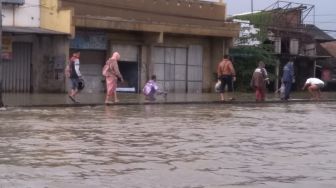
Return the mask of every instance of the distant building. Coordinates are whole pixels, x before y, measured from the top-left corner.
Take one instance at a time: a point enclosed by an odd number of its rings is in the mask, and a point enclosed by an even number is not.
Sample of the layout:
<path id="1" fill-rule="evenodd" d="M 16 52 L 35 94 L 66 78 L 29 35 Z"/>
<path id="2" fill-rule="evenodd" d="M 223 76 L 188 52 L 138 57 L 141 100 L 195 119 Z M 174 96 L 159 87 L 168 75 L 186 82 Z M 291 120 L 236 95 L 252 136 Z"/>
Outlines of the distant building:
<path id="1" fill-rule="evenodd" d="M 319 45 L 321 45 L 321 48 L 319 48 L 320 53 L 324 53 L 326 56 L 330 56 L 332 57 L 323 59 L 323 61 L 319 61 L 317 65 L 319 69 L 318 74 L 318 75 L 321 79 L 327 83 L 327 89 L 330 90 L 336 90 L 336 41 L 329 41 L 327 42 L 323 42 Z"/>
<path id="2" fill-rule="evenodd" d="M 260 34 L 259 39 L 265 44 L 269 44 L 273 45 L 273 52 L 278 59 L 278 65 L 275 71 L 277 78 L 275 85 L 277 89 L 282 73 L 282 68 L 290 59 L 294 59 L 295 79 L 294 89 L 300 89 L 308 77 L 320 77 L 320 69 L 323 68 L 324 61 L 331 56 L 321 52 L 321 42 L 331 41 L 335 40 L 314 25 L 308 24 L 304 24 L 304 20 L 307 16 L 307 13 L 311 12 L 314 7 L 313 5 L 291 3 L 287 2 L 282 2 L 278 1 L 272 8 L 259 12 L 235 16 L 236 19 L 249 20 L 257 27 L 260 28 Z"/>
<path id="3" fill-rule="evenodd" d="M 255 28 L 255 26 L 248 20 L 233 19 L 234 24 L 235 23 L 239 23 L 240 25 L 240 29 L 239 38 L 236 38 L 234 41 L 234 46 L 257 46 L 261 44 L 261 42 L 259 38 L 257 36 L 260 31 L 260 29 L 259 28 Z"/>

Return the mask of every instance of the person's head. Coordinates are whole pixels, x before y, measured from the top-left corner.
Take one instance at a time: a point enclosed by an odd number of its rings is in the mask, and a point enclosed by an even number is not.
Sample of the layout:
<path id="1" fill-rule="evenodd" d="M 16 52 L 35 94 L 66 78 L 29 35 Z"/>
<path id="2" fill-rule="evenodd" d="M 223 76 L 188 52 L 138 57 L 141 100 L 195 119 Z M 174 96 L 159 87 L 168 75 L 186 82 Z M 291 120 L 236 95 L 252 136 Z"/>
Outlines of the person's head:
<path id="1" fill-rule="evenodd" d="M 225 59 L 229 59 L 229 55 L 227 54 L 226 54 L 222 57 Z"/>
<path id="2" fill-rule="evenodd" d="M 73 57 L 75 57 L 79 58 L 80 57 L 80 53 L 81 52 L 77 51 L 73 53 Z"/>
<path id="3" fill-rule="evenodd" d="M 120 54 L 118 52 L 114 52 L 111 58 L 117 60 L 121 59 L 120 58 Z"/>
<path id="4" fill-rule="evenodd" d="M 151 81 L 152 80 L 156 81 L 156 75 L 152 75 L 151 77 Z"/>
<path id="5" fill-rule="evenodd" d="M 294 60 L 295 62 L 295 57 L 290 57 L 289 59 L 289 63 L 293 64 Z"/>
<path id="6" fill-rule="evenodd" d="M 263 61 L 259 61 L 258 66 L 258 68 L 265 68 L 265 63 Z"/>

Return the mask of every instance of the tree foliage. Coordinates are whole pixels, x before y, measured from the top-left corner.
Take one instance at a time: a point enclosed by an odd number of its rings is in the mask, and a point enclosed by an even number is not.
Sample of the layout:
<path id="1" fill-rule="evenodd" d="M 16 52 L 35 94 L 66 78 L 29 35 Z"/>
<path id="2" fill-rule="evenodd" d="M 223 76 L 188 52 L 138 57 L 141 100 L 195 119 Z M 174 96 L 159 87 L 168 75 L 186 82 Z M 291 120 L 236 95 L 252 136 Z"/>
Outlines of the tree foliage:
<path id="1" fill-rule="evenodd" d="M 274 72 L 276 63 L 275 58 L 265 46 L 256 47 L 254 46 L 239 46 L 241 47 L 237 47 L 230 49 L 230 55 L 234 64 L 234 66 L 236 70 L 237 77 L 236 86 L 239 91 L 247 91 L 251 89 L 250 86 L 249 88 L 251 78 L 254 71 L 258 65 L 259 61 L 263 61 L 265 64 L 271 80 L 274 80 L 275 76 Z"/>

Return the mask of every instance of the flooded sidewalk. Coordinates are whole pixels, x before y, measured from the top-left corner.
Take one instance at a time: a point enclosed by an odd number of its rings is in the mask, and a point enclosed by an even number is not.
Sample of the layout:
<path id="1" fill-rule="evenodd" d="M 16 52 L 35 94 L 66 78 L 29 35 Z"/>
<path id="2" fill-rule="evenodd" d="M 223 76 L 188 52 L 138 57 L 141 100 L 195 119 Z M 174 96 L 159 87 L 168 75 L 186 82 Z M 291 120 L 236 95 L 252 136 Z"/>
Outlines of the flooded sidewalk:
<path id="1" fill-rule="evenodd" d="M 4 93 L 3 96 L 3 100 L 6 106 L 13 107 L 44 107 L 51 106 L 49 107 L 84 106 L 95 106 L 104 104 L 105 97 L 105 93 L 95 94 L 83 93 L 78 95 L 77 99 L 81 103 L 78 105 L 74 105 L 72 101 L 69 98 L 66 93 L 62 93 L 52 94 L 49 93 L 45 94 L 35 94 L 13 93 Z M 147 102 L 142 94 L 126 93 L 118 93 L 119 98 L 120 100 L 119 105 L 126 105 L 149 104 L 182 104 L 184 103 L 189 104 L 196 103 L 194 104 L 211 103 L 220 103 L 220 98 L 218 93 L 210 93 L 188 94 L 177 94 L 171 93 L 165 98 L 162 96 L 157 96 L 157 100 L 154 102 Z M 236 100 L 232 101 L 226 101 L 232 103 L 251 103 L 255 102 L 255 97 L 254 93 L 239 93 L 237 91 L 234 95 Z M 293 93 L 290 101 L 295 102 L 301 101 L 302 102 L 310 102 L 310 95 L 306 92 L 301 92 L 299 93 Z M 325 92 L 322 96 L 322 101 L 331 101 L 336 100 L 336 92 Z M 267 96 L 266 102 L 272 103 L 276 103 L 281 102 L 277 94 L 269 93 Z"/>

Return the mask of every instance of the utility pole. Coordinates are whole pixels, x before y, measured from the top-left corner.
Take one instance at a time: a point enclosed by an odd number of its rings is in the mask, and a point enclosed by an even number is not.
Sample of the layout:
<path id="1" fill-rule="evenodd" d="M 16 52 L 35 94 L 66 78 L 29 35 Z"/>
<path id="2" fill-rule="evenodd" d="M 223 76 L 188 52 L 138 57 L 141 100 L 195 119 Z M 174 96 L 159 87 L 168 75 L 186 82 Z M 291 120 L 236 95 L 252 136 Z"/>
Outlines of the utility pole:
<path id="1" fill-rule="evenodd" d="M 251 0 L 251 12 L 253 15 L 254 9 L 253 0 Z"/>
<path id="2" fill-rule="evenodd" d="M 2 107 L 5 105 L 3 104 L 2 91 L 3 72 L 3 68 L 2 53 L 2 30 L 3 32 L 2 25 L 2 0 L 0 0 L 0 107 Z"/>

